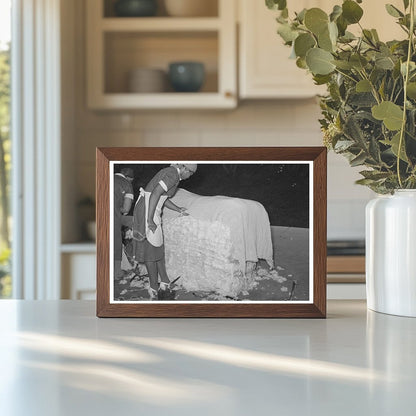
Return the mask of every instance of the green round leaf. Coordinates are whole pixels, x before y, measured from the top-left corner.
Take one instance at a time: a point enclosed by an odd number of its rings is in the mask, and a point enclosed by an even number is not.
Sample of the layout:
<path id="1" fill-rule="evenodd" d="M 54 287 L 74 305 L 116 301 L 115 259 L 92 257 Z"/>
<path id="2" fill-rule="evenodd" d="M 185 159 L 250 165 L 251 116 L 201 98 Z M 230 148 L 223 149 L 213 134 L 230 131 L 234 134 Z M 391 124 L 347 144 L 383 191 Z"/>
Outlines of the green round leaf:
<path id="1" fill-rule="evenodd" d="M 308 51 L 306 55 L 306 62 L 310 71 L 315 75 L 317 74 L 321 75 L 325 75 L 331 73 L 335 69 L 335 65 L 332 63 L 333 59 L 333 55 L 331 53 L 319 48 L 313 48 Z"/>
<path id="2" fill-rule="evenodd" d="M 399 156 L 400 159 L 408 163 L 408 159 L 406 154 L 405 145 L 405 141 L 403 140 L 401 148 L 400 146 L 400 151 L 399 153 L 400 137 L 400 132 L 398 132 L 392 139 L 390 142 L 384 144 L 387 144 L 391 146 L 391 150 L 396 157 Z M 400 156 L 399 155 L 400 152 Z"/>
<path id="3" fill-rule="evenodd" d="M 341 15 L 342 16 L 339 16 L 336 22 L 339 34 L 341 35 L 339 36 L 343 36 L 345 35 L 348 24 L 348 23 L 345 18 Z"/>
<path id="4" fill-rule="evenodd" d="M 330 21 L 332 22 L 336 21 L 339 16 L 341 16 L 342 12 L 342 7 L 338 5 L 335 5 L 331 14 L 330 15 Z"/>
<path id="5" fill-rule="evenodd" d="M 380 40 L 376 29 L 371 29 L 371 31 L 373 38 L 376 42 L 379 42 Z"/>
<path id="6" fill-rule="evenodd" d="M 316 44 L 315 39 L 308 33 L 304 33 L 299 35 L 296 39 L 294 43 L 294 47 L 296 55 L 296 56 L 304 58 L 309 49 L 313 48 Z"/>
<path id="7" fill-rule="evenodd" d="M 369 81 L 364 79 L 364 80 L 359 81 L 356 85 L 356 91 L 359 92 L 371 92 L 371 85 Z"/>
<path id="8" fill-rule="evenodd" d="M 363 14 L 363 10 L 355 1 L 349 0 L 347 0 L 343 3 L 342 8 L 343 12 L 342 15 L 346 21 L 350 24 L 358 23 L 360 20 Z"/>
<path id="9" fill-rule="evenodd" d="M 380 56 L 376 58 L 375 63 L 376 67 L 386 70 L 390 70 L 394 69 L 395 64 L 392 58 L 393 57 L 388 57 Z"/>
<path id="10" fill-rule="evenodd" d="M 318 8 L 312 8 L 307 10 L 305 14 L 304 23 L 309 30 L 316 35 L 318 35 L 327 29 L 327 24 L 329 20 L 327 15 L 322 9 Z"/>
<path id="11" fill-rule="evenodd" d="M 366 59 L 362 56 L 358 54 L 353 54 L 355 55 L 352 55 L 349 62 L 350 62 L 353 67 L 359 70 L 363 69 L 368 63 Z"/>
<path id="12" fill-rule="evenodd" d="M 411 82 L 407 84 L 407 94 L 408 98 L 415 100 L 416 100 L 416 82 Z"/>
<path id="13" fill-rule="evenodd" d="M 316 85 L 321 85 L 330 83 L 331 79 L 331 75 L 320 75 L 318 74 L 313 76 L 313 79 Z"/>
<path id="14" fill-rule="evenodd" d="M 356 36 L 350 32 L 349 31 L 345 31 L 344 35 L 338 39 L 338 41 L 344 43 L 348 43 L 356 39 Z M 338 29 L 338 26 L 337 27 Z"/>
<path id="15" fill-rule="evenodd" d="M 297 20 L 302 23 L 303 23 L 307 9 L 305 8 L 303 9 L 298 13 L 294 13 L 296 14 L 296 20 Z"/>
<path id="16" fill-rule="evenodd" d="M 288 24 L 280 24 L 277 31 L 278 33 L 286 43 L 289 43 L 296 39 L 297 35 L 298 37 L 298 32 L 292 29 L 290 25 Z"/>
<path id="17" fill-rule="evenodd" d="M 337 23 L 331 22 L 328 25 L 329 35 L 331 39 L 332 44 L 335 46 L 337 42 L 338 34 L 338 28 L 336 24 Z"/>
<path id="18" fill-rule="evenodd" d="M 297 68 L 298 67 L 302 69 L 308 69 L 308 67 L 307 67 L 305 58 L 301 57 L 298 57 L 296 61 Z"/>
<path id="19" fill-rule="evenodd" d="M 407 63 L 406 62 L 402 62 L 400 66 L 400 71 L 403 77 L 407 76 L 406 75 L 407 69 L 406 71 L 407 65 Z M 414 62 L 410 61 L 409 64 L 409 73 L 411 73 L 416 70 L 416 65 Z"/>
<path id="20" fill-rule="evenodd" d="M 397 105 L 392 102 L 388 101 L 384 101 L 379 104 L 372 107 L 372 116 L 378 120 L 382 120 L 388 129 L 393 131 L 400 130 L 402 125 L 403 111 L 400 106 Z"/>
<path id="21" fill-rule="evenodd" d="M 329 52 L 331 52 L 334 50 L 334 46 L 331 39 L 328 28 L 323 32 L 318 35 L 318 44 L 320 48 L 325 50 Z"/>
<path id="22" fill-rule="evenodd" d="M 386 4 L 385 7 L 388 13 L 392 16 L 397 18 L 402 17 L 405 15 L 398 9 L 394 6 L 390 4 Z"/>
<path id="23" fill-rule="evenodd" d="M 367 42 L 368 44 L 372 45 L 376 42 L 371 31 L 366 29 L 363 29 L 362 33 L 363 35 L 363 40 Z"/>
<path id="24" fill-rule="evenodd" d="M 286 8 L 286 0 L 266 0 L 266 5 L 269 9 L 276 10 L 282 10 Z"/>
<path id="25" fill-rule="evenodd" d="M 351 66 L 350 62 L 342 60 L 335 60 L 331 62 L 338 68 L 342 70 L 351 70 L 352 68 L 352 64 Z"/>

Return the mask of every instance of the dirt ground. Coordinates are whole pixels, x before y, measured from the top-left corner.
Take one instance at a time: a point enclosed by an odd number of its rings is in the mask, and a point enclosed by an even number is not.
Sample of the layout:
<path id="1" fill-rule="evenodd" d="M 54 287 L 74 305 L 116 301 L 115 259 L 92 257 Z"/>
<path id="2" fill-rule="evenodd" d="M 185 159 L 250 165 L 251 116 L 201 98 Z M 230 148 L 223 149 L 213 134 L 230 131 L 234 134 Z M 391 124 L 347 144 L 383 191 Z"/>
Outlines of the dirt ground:
<path id="1" fill-rule="evenodd" d="M 307 300 L 309 296 L 309 230 L 304 228 L 282 227 L 271 226 L 274 255 L 274 269 L 270 270 L 266 262 L 260 260 L 252 275 L 253 281 L 253 286 L 250 290 L 242 292 L 235 298 L 224 296 L 214 292 L 200 292 L 196 291 L 188 292 L 180 287 L 180 280 L 173 286 L 172 290 L 161 294 L 161 300 L 166 301 L 170 300 L 185 301 L 241 301 L 245 300 L 260 301 L 272 300 L 277 301 L 292 301 Z M 125 301 L 149 301 L 148 286 L 148 278 L 144 267 L 133 271 L 126 271 L 123 279 L 114 283 L 114 296 L 116 300 Z"/>

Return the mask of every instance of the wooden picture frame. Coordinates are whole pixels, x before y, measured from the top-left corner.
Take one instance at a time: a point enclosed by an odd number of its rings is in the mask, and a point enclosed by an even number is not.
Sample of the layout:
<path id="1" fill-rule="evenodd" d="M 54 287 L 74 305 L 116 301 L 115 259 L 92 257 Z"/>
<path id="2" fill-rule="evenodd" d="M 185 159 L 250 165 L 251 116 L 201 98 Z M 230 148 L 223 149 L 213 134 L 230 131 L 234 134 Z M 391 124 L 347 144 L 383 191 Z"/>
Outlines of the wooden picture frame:
<path id="1" fill-rule="evenodd" d="M 326 168 L 327 152 L 324 147 L 273 147 L 205 148 L 97 148 L 96 154 L 97 160 L 96 192 L 97 210 L 97 317 L 189 317 L 202 318 L 326 318 L 326 221 L 327 205 L 326 200 L 327 177 Z M 197 163 L 199 172 L 195 173 L 194 178 L 222 168 L 227 169 L 232 166 L 247 175 L 248 169 L 273 171 L 274 178 L 287 178 L 279 181 L 280 186 L 286 183 L 285 192 L 281 191 L 280 200 L 285 199 L 287 212 L 295 212 L 299 205 L 291 195 L 298 195 L 305 202 L 308 215 L 307 228 L 296 228 L 289 225 L 284 228 L 271 228 L 272 232 L 276 229 L 306 235 L 307 253 L 304 258 L 299 258 L 299 263 L 307 261 L 307 294 L 298 298 L 292 296 L 295 288 L 295 280 L 289 285 L 292 274 L 282 278 L 270 291 L 285 290 L 288 297 L 282 300 L 276 300 L 278 295 L 268 299 L 268 295 L 263 298 L 218 298 L 221 300 L 211 300 L 210 295 L 199 301 L 175 300 L 162 301 L 130 300 L 126 301 L 121 297 L 116 297 L 115 292 L 113 244 L 114 208 L 112 198 L 114 176 L 118 167 L 126 165 L 143 170 L 150 169 L 148 164 L 166 166 L 170 163 L 174 163 L 179 175 L 184 163 Z M 298 172 L 307 172 L 307 179 L 303 179 L 303 191 L 298 189 L 301 183 L 292 172 L 296 168 Z M 272 182 L 269 178 L 263 182 L 271 186 L 267 194 L 274 194 L 273 187 L 278 181 Z M 266 285 L 256 274 L 255 279 L 260 279 L 259 293 L 264 293 Z M 295 253 L 289 252 L 293 267 L 298 266 Z M 277 268 L 271 271 L 275 278 L 280 273 Z M 234 192 L 230 192 L 229 199 L 234 200 Z M 289 172 L 290 176 L 281 176 L 282 172 Z M 273 242 L 273 255 L 277 243 Z M 207 194 L 199 191 L 198 196 Z M 292 237 L 284 244 L 290 244 Z M 246 279 L 248 274 L 240 273 Z M 211 189 L 210 195 L 216 195 Z M 226 174 L 224 178 L 231 181 Z M 242 200 L 250 202 L 250 198 Z M 277 201 L 280 195 L 275 195 Z M 183 220 L 190 221 L 190 217 Z"/>

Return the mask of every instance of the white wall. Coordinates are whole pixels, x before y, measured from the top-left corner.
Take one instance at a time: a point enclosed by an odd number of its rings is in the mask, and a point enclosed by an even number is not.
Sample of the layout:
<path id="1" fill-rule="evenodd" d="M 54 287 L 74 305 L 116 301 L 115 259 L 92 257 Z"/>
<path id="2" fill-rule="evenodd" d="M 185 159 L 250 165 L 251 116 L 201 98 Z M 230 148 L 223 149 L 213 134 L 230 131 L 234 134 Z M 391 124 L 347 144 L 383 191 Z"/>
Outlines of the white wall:
<path id="1" fill-rule="evenodd" d="M 68 67 L 64 69 L 64 81 L 69 102 L 74 103 L 75 107 L 69 134 L 65 135 L 67 142 L 63 147 L 64 187 L 74 191 L 72 200 L 68 199 L 64 205 L 63 217 L 74 211 L 76 200 L 86 195 L 93 196 L 95 191 L 95 146 L 302 146 L 321 145 L 321 135 L 318 122 L 320 115 L 318 106 L 315 100 L 265 101 L 251 101 L 241 102 L 238 108 L 232 111 L 184 111 L 93 112 L 86 109 L 85 68 L 85 29 L 83 0 L 74 0 L 75 8 L 75 26 L 66 30 L 73 31 L 73 45 L 63 51 Z M 351 169 L 341 157 L 330 153 L 328 163 L 328 238 L 364 238 L 364 205 L 373 195 L 365 188 L 353 184 L 358 177 L 357 170 Z M 63 242 L 75 240 L 74 227 L 67 226 L 63 231 Z M 75 95 L 73 101 L 71 96 L 74 91 Z"/>

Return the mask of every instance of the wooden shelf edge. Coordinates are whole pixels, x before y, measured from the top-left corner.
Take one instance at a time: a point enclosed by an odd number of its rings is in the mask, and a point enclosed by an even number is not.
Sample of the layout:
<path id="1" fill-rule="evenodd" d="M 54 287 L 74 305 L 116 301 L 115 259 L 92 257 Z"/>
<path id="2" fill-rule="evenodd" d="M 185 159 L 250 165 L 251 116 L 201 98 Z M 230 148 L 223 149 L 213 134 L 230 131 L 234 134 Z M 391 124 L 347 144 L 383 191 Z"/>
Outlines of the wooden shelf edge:
<path id="1" fill-rule="evenodd" d="M 170 17 L 139 18 L 105 18 L 101 19 L 101 30 L 109 32 L 114 31 L 123 32 L 127 31 L 142 32 L 167 32 L 172 31 L 179 32 L 192 31 L 196 32 L 209 31 L 216 31 L 220 29 L 221 25 L 221 19 L 214 17 L 178 18 Z"/>
<path id="2" fill-rule="evenodd" d="M 339 283 L 365 283 L 366 279 L 365 278 L 365 274 L 356 274 L 340 273 L 334 274 L 328 273 L 327 276 L 327 283 L 334 283 L 338 284 Z"/>
<path id="3" fill-rule="evenodd" d="M 231 109 L 236 107 L 237 101 L 234 96 L 226 97 L 222 94 L 218 93 L 181 93 L 136 94 L 132 93 L 121 93 L 117 94 L 104 94 L 96 97 L 88 103 L 89 108 L 99 110 L 122 109 L 203 109 L 207 108 L 216 109 Z"/>
<path id="4" fill-rule="evenodd" d="M 60 252 L 62 253 L 69 254 L 82 253 L 89 254 L 87 253 L 95 254 L 96 252 L 96 246 L 95 242 L 85 241 L 86 242 L 68 243 L 62 243 L 60 247 Z"/>
<path id="5" fill-rule="evenodd" d="M 327 274 L 336 274 L 338 273 L 343 274 L 365 274 L 365 256 L 327 256 Z"/>

